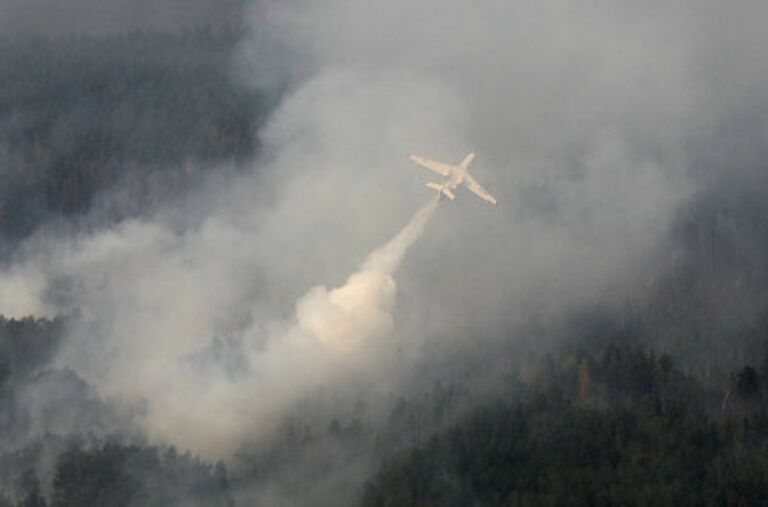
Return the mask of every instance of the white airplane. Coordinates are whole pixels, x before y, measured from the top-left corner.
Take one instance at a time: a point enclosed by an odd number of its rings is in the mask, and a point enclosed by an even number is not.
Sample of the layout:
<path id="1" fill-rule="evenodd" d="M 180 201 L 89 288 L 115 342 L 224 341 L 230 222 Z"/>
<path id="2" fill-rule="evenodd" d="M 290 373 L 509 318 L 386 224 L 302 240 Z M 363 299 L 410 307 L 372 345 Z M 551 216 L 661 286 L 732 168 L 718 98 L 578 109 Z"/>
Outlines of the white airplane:
<path id="1" fill-rule="evenodd" d="M 453 165 L 425 159 L 415 155 L 410 155 L 410 159 L 420 165 L 438 173 L 449 179 L 441 184 L 432 182 L 426 184 L 426 186 L 435 190 L 446 196 L 453 201 L 455 198 L 453 191 L 461 184 L 480 197 L 493 205 L 497 205 L 497 200 L 474 179 L 469 173 L 467 169 L 475 157 L 475 153 L 471 153 L 458 165 Z"/>

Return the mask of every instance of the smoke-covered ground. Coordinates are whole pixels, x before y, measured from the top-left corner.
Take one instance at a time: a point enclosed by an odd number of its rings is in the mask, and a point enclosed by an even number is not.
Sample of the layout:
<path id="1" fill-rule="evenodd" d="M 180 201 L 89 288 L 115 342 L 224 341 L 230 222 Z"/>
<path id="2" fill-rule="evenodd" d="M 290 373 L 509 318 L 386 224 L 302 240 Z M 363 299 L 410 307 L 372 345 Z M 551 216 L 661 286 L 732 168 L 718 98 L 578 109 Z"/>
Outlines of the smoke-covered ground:
<path id="1" fill-rule="evenodd" d="M 668 315 L 683 309 L 704 328 L 713 308 L 738 300 L 744 303 L 715 323 L 739 330 L 760 320 L 766 286 L 760 283 L 723 284 L 724 273 L 701 270 L 719 256 L 700 256 L 689 217 L 714 202 L 715 225 L 737 239 L 734 217 L 717 213 L 753 199 L 754 188 L 765 188 L 766 82 L 764 4 L 756 1 L 729 8 L 715 1 L 621 5 L 605 2 L 576 5 L 569 2 L 362 2 L 339 0 L 317 3 L 298 1 L 258 2 L 247 11 L 252 33 L 233 61 L 233 74 L 279 102 L 259 134 L 263 149 L 246 171 L 211 180 L 137 218 L 83 230 L 45 228 L 14 250 L 13 259 L 0 272 L 0 313 L 12 317 L 77 313 L 55 355 L 54 366 L 74 372 L 105 402 L 126 408 L 151 443 L 177 445 L 209 457 L 229 459 L 238 449 L 267 447 L 280 425 L 319 393 L 335 392 L 334 406 L 352 406 L 361 396 L 371 400 L 374 419 L 394 397 L 460 379 L 479 393 L 492 392 L 507 372 L 570 337 L 574 313 L 596 306 L 623 319 L 651 313 L 643 322 L 656 341 L 676 353 L 677 328 Z M 396 272 L 402 256 L 434 209 L 430 203 L 384 250 L 374 250 L 398 231 L 429 194 L 423 186 L 432 176 L 406 160 L 410 152 L 439 160 L 458 161 L 470 150 L 479 154 L 470 171 L 501 203 L 493 208 L 460 189 L 455 203 L 440 203 L 428 229 Z M 681 289 L 672 273 L 707 287 L 695 308 L 653 309 L 658 295 Z M 763 237 L 742 237 L 740 251 L 755 273 L 763 273 Z M 322 505 L 359 487 L 318 472 Z M 278 490 L 255 495 L 269 504 L 286 504 Z M 57 393 L 41 388 L 30 393 L 42 407 Z M 707 346 L 729 334 L 701 333 Z"/>

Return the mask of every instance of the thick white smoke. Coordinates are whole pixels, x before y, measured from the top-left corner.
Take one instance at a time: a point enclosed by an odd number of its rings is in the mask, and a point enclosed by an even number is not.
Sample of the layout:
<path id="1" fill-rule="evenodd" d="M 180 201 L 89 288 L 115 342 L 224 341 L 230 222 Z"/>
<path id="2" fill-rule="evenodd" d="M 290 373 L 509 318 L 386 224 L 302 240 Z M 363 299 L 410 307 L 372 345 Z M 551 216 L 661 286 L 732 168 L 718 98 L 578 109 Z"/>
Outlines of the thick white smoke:
<path id="1" fill-rule="evenodd" d="M 208 292 L 226 298 L 223 306 L 249 303 L 243 292 L 228 293 L 215 285 L 235 286 L 231 278 L 244 273 L 232 269 L 239 254 L 231 251 L 221 264 L 212 262 L 230 243 L 220 223 L 214 238 L 207 226 L 183 239 L 156 225 L 136 223 L 83 239 L 59 251 L 56 259 L 36 260 L 23 269 L 38 268 L 38 277 L 15 276 L 3 285 L 7 291 L 37 281 L 21 292 L 26 298 L 12 300 L 31 305 L 21 311 L 42 309 L 42 286 L 57 279 L 70 283 L 81 309 L 83 325 L 75 328 L 58 361 L 62 366 L 71 367 L 97 387 L 102 396 L 142 407 L 144 428 L 153 441 L 173 443 L 208 456 L 227 457 L 243 442 L 268 435 L 292 405 L 318 387 L 328 386 L 372 362 L 376 353 L 388 348 L 387 338 L 393 326 L 396 286 L 392 276 L 436 209 L 438 200 L 434 197 L 414 215 L 405 227 L 386 244 L 372 252 L 358 270 L 337 288 L 314 287 L 296 301 L 294 317 L 248 325 L 226 335 L 218 348 L 209 346 L 224 317 L 217 314 L 223 307 L 213 303 Z M 202 256 L 201 245 L 221 245 Z M 115 261 L 121 265 L 119 271 L 112 271 Z M 250 239 L 237 235 L 237 242 Z"/>
<path id="2" fill-rule="evenodd" d="M 250 342 L 245 343 L 248 372 L 233 379 L 217 379 L 205 376 L 196 380 L 183 365 L 172 365 L 159 388 L 166 395 L 158 398 L 157 388 L 139 395 L 153 403 L 147 409 L 147 428 L 154 438 L 173 441 L 207 455 L 227 455 L 246 439 L 267 433 L 291 405 L 320 385 L 328 386 L 359 366 L 369 366 L 375 352 L 387 348 L 382 342 L 391 331 L 394 315 L 396 288 L 393 276 L 408 249 L 418 238 L 437 207 L 438 199 L 434 198 L 417 212 L 405 227 L 385 245 L 372 252 L 359 270 L 350 276 L 344 284 L 330 290 L 323 286 L 315 287 L 297 301 L 295 317 L 285 326 L 277 324 L 264 348 L 256 347 Z M 243 333 L 244 340 L 253 339 L 254 329 Z"/>
<path id="3" fill-rule="evenodd" d="M 48 239 L 28 245 L 0 276 L 0 314 L 51 313 L 80 309 L 83 324 L 70 332 L 57 363 L 73 369 L 105 396 L 142 405 L 152 437 L 215 454 L 225 454 L 239 442 L 268 429 L 300 395 L 363 363 L 394 324 L 392 341 L 431 339 L 461 352 L 488 338 L 463 332 L 470 325 L 513 343 L 515 324 L 529 318 L 550 322 L 571 307 L 596 301 L 620 302 L 645 288 L 648 279 L 671 260 L 664 243 L 678 206 L 691 194 L 689 147 L 710 137 L 734 111 L 748 111 L 763 95 L 765 2 L 751 1 L 734 10 L 712 0 L 629 5 L 607 2 L 574 5 L 571 1 L 455 1 L 258 1 L 252 16 L 255 38 L 244 45 L 239 71 L 258 86 L 282 92 L 281 102 L 260 135 L 265 151 L 251 171 L 218 188 L 189 197 L 195 216 L 176 221 L 159 209 L 148 222 L 131 221 L 69 237 Z M 409 152 L 454 162 L 470 151 L 478 151 L 472 174 L 503 203 L 492 210 L 469 195 L 459 195 L 399 275 L 402 316 L 393 324 L 394 288 L 391 276 L 401 249 L 377 251 L 352 278 L 347 272 L 381 240 L 383 231 L 396 230 L 424 195 L 427 173 L 407 162 Z M 402 361 L 382 365 L 392 378 L 420 369 Z M 441 357 L 416 355 L 419 366 L 439 361 Z M 306 289 L 321 281 L 336 289 Z"/>
<path id="4" fill-rule="evenodd" d="M 39 316 L 53 316 L 56 312 L 43 303 L 43 296 L 46 290 L 46 282 L 44 274 L 30 266 L 26 269 L 15 268 L 5 272 L 0 272 L 0 302 L 1 314 L 9 318 L 21 318 L 32 315 Z"/>

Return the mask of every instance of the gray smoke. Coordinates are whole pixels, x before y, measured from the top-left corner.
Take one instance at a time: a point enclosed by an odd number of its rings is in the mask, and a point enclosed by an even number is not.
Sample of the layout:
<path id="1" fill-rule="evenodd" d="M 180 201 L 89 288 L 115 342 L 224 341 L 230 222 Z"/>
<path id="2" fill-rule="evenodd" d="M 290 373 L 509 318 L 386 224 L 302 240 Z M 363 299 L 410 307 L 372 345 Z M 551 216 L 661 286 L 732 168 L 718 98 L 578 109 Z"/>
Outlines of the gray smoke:
<path id="1" fill-rule="evenodd" d="M 376 354 L 390 348 L 385 340 L 392 330 L 396 288 L 392 275 L 436 208 L 437 198 L 433 198 L 387 244 L 371 253 L 360 269 L 337 288 L 315 287 L 296 301 L 295 316 L 284 321 L 249 322 L 237 329 L 227 329 L 233 316 L 253 304 L 246 292 L 232 293 L 228 286 L 241 276 L 248 276 L 252 252 L 246 249 L 238 255 L 232 248 L 236 242 L 249 242 L 242 232 L 227 231 L 219 224 L 206 232 L 194 230 L 182 237 L 159 225 L 134 223 L 100 234 L 79 238 L 68 248 L 61 244 L 53 256 L 34 262 L 38 269 L 45 264 L 48 278 L 72 287 L 65 304 L 76 301 L 84 316 L 59 357 L 59 366 L 73 368 L 100 391 L 103 398 L 145 407 L 144 427 L 149 437 L 158 442 L 173 442 L 208 456 L 227 457 L 245 440 L 256 440 L 281 422 L 281 415 L 318 385 L 329 385 L 360 368 L 376 368 Z M 222 338 L 237 358 L 234 362 L 210 345 L 213 338 Z M 58 429 L 46 420 L 41 420 L 40 433 Z M 21 292 L 17 281 L 6 289 Z M 46 404 L 38 389 L 34 396 Z M 231 234 L 228 245 L 224 236 Z"/>
<path id="2" fill-rule="evenodd" d="M 195 28 L 208 25 L 239 24 L 245 4 L 244 0 L 35 0 L 4 0 L 0 5 L 0 36 L 29 36 L 120 33 L 130 30 L 146 30 L 177 31 L 183 28 Z"/>
<path id="3" fill-rule="evenodd" d="M 675 259 L 669 248 L 669 232 L 677 211 L 721 165 L 702 167 L 692 152 L 716 139 L 723 121 L 736 121 L 765 100 L 768 65 L 761 56 L 768 37 L 760 24 L 768 7 L 754 0 L 729 9 L 714 1 L 627 5 L 604 2 L 576 5 L 566 1 L 418 2 L 333 0 L 321 3 L 291 0 L 259 3 L 251 10 L 254 38 L 243 46 L 237 67 L 257 87 L 282 94 L 282 101 L 261 134 L 266 150 L 247 173 L 195 196 L 195 214 L 180 220 L 172 210 L 158 209 L 146 220 L 126 221 L 100 231 L 34 240 L 0 276 L 0 312 L 13 315 L 81 310 L 83 322 L 66 341 L 57 363 L 73 369 L 109 399 L 146 403 L 145 427 L 154 440 L 175 442 L 210 455 L 228 454 L 240 442 L 268 434 L 294 402 L 314 386 L 341 384 L 364 373 L 384 389 L 403 390 L 446 358 L 502 341 L 514 347 L 516 331 L 532 320 L 555 322 L 578 305 L 619 302 L 642 296 L 651 280 Z M 415 244 L 398 274 L 399 297 L 395 302 L 390 269 L 365 269 L 349 279 L 348 270 L 398 229 L 429 192 L 422 185 L 433 176 L 407 161 L 410 153 L 457 162 L 469 151 L 478 151 L 472 174 L 501 201 L 494 209 L 464 191 L 435 217 L 425 241 Z M 368 286 L 376 295 L 371 328 L 355 319 Z M 321 331 L 326 325 L 343 329 L 342 354 L 333 352 L 338 334 Z M 218 353 L 214 343 L 225 344 L 227 354 Z M 387 336 L 370 345 L 367 336 Z M 715 158 L 728 161 L 728 149 Z M 764 123 L 747 122 L 764 132 Z"/>

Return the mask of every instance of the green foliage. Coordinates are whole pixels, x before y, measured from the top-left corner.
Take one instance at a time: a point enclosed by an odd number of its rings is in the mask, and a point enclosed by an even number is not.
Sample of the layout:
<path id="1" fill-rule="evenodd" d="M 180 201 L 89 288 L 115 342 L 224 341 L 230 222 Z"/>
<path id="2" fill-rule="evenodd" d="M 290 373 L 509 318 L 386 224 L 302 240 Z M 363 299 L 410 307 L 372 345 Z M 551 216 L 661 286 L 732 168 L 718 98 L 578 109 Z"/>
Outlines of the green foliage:
<path id="1" fill-rule="evenodd" d="M 35 472 L 31 469 L 24 472 L 20 479 L 20 484 L 21 500 L 18 507 L 46 507 L 46 503 L 41 494 L 39 481 Z"/>
<path id="2" fill-rule="evenodd" d="M 735 386 L 737 397 L 747 400 L 757 398 L 760 392 L 760 381 L 756 370 L 750 366 L 746 366 L 735 374 Z"/>
<path id="3" fill-rule="evenodd" d="M 700 400 L 707 398 L 704 392 L 692 397 L 680 395 L 683 384 L 690 393 L 697 389 L 663 358 L 659 359 L 641 348 L 611 344 L 598 354 L 582 354 L 579 362 L 566 355 L 551 373 L 545 391 L 532 384 L 528 396 L 521 400 L 483 405 L 450 429 L 439 433 L 423 446 L 402 450 L 388 458 L 365 490 L 363 506 L 552 505 L 714 505 L 757 505 L 768 496 L 768 419 L 764 415 L 746 419 L 712 420 L 705 416 Z M 580 369 L 573 364 L 590 365 L 595 386 L 589 395 L 569 387 Z"/>
<path id="4" fill-rule="evenodd" d="M 8 319 L 0 315 L 0 390 L 5 382 L 21 380 L 28 376 L 47 364 L 56 350 L 62 335 L 65 322 L 64 318 L 48 319 L 37 319 L 30 317 L 19 319 Z"/>
<path id="5" fill-rule="evenodd" d="M 204 463 L 188 454 L 180 455 L 172 448 L 163 452 L 155 448 L 106 444 L 92 449 L 83 449 L 75 445 L 60 455 L 57 462 L 53 482 L 52 507 L 129 506 L 175 506 L 230 507 L 235 503 L 230 495 L 226 468 L 220 463 L 214 466 Z"/>

